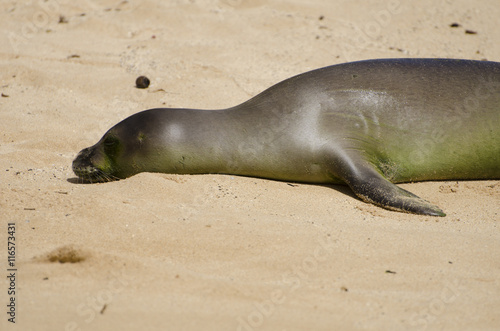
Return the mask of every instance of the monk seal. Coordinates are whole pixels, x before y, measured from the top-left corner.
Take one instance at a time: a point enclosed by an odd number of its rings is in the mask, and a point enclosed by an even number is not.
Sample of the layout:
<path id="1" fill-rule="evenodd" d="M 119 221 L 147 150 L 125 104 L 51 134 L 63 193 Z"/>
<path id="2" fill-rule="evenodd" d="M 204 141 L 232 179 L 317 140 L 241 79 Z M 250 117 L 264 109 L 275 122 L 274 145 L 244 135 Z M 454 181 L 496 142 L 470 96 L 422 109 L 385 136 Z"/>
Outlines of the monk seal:
<path id="1" fill-rule="evenodd" d="M 111 128 L 96 145 L 82 150 L 73 162 L 73 170 L 80 179 L 91 182 L 106 181 L 125 178 L 141 172 L 156 172 L 180 174 L 230 174 L 308 183 L 347 184 L 360 199 L 391 210 L 433 216 L 446 216 L 440 208 L 399 187 L 393 183 L 438 180 L 500 179 L 500 62 L 444 59 L 381 59 L 340 64 L 315 70 L 284 80 L 245 102 L 233 108 L 214 110 L 180 109 L 151 109 L 134 114 Z"/>

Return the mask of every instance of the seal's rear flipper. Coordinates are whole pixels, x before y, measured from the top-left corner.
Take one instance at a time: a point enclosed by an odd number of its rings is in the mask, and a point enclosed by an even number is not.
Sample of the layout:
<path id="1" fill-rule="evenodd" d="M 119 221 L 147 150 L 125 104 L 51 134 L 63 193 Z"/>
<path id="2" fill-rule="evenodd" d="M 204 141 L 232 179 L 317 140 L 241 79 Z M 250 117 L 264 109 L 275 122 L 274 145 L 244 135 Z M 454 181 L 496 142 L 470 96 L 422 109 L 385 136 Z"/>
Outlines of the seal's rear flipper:
<path id="1" fill-rule="evenodd" d="M 364 201 L 371 203 L 390 210 L 423 215 L 438 216 L 447 216 L 439 207 L 432 204 L 410 192 L 402 189 L 390 182 L 379 173 L 372 164 L 364 160 L 358 158 L 352 159 L 345 155 L 341 158 L 337 158 L 333 163 L 332 174 L 344 180 L 351 188 L 356 195 Z"/>
<path id="2" fill-rule="evenodd" d="M 361 180 L 355 179 L 348 184 L 357 196 L 366 201 L 390 210 L 424 215 L 437 216 L 447 216 L 440 208 L 413 194 L 391 183 L 386 179 L 377 173 L 378 176 L 373 176 Z"/>

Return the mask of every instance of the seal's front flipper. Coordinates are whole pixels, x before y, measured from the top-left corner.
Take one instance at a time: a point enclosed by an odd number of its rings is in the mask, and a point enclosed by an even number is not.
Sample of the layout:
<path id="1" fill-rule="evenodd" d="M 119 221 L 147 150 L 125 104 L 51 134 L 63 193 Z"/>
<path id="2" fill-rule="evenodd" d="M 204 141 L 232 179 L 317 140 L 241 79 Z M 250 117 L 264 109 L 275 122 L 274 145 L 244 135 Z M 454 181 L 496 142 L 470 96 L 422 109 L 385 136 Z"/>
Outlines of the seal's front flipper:
<path id="1" fill-rule="evenodd" d="M 339 177 L 347 183 L 356 195 L 364 201 L 371 203 L 390 210 L 423 215 L 438 216 L 446 216 L 446 214 L 438 207 L 417 196 L 412 193 L 402 189 L 390 182 L 379 173 L 372 164 L 363 160 L 348 159 L 344 154 L 343 158 L 336 158 L 332 165 L 332 175 Z"/>

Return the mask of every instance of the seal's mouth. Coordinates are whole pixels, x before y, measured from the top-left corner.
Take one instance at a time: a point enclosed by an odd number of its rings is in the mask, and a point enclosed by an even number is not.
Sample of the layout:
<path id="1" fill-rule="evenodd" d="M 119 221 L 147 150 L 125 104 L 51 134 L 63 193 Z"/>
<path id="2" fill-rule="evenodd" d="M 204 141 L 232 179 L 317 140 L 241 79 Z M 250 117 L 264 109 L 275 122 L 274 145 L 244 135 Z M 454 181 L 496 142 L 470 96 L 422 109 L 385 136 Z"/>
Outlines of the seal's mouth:
<path id="1" fill-rule="evenodd" d="M 100 169 L 93 164 L 91 160 L 92 152 L 90 148 L 86 148 L 79 153 L 73 162 L 72 167 L 74 173 L 84 182 L 90 183 L 103 182 L 109 182 L 119 180 L 119 178 L 108 173 Z"/>
<path id="2" fill-rule="evenodd" d="M 120 179 L 112 175 L 108 174 L 92 165 L 82 166 L 76 166 L 73 163 L 73 171 L 78 177 L 80 179 L 85 182 L 93 183 L 98 182 L 109 182 L 118 180 Z"/>

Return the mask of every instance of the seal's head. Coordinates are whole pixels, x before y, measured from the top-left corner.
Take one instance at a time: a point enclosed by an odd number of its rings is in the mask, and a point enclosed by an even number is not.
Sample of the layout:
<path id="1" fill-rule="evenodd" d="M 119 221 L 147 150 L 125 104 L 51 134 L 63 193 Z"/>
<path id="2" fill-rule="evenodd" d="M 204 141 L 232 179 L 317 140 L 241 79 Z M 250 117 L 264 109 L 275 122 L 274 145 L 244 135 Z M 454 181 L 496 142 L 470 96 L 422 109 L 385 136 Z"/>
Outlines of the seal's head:
<path id="1" fill-rule="evenodd" d="M 124 120 L 113 127 L 102 137 L 98 143 L 79 152 L 72 165 L 74 173 L 82 180 L 86 182 L 106 182 L 126 178 L 141 172 L 148 171 L 158 171 L 158 164 L 165 163 L 165 159 L 160 156 L 166 154 L 159 151 L 159 147 L 162 143 L 160 132 L 161 123 L 153 117 L 154 112 L 141 112 L 130 117 Z"/>
<path id="2" fill-rule="evenodd" d="M 74 160 L 72 166 L 74 173 L 81 179 L 86 182 L 106 182 L 120 179 L 119 172 L 116 162 L 116 158 L 119 154 L 120 150 L 120 141 L 111 135 L 106 134 L 98 143 L 93 146 L 86 148 L 79 152 L 77 156 Z"/>

